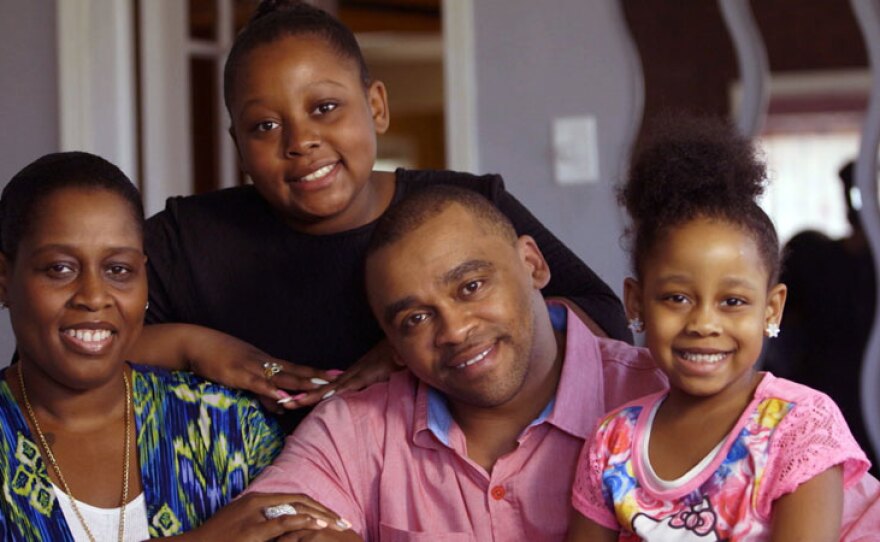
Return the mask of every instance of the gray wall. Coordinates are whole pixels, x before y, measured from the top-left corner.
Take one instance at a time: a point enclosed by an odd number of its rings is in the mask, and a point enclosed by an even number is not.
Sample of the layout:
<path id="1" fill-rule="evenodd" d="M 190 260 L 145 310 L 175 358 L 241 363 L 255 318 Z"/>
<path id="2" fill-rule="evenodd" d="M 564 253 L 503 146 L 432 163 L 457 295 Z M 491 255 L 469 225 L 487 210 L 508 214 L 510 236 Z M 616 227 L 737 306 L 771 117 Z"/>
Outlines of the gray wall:
<path id="1" fill-rule="evenodd" d="M 508 189 L 548 227 L 595 270 L 620 295 L 628 267 L 620 242 L 624 218 L 615 201 L 614 184 L 623 176 L 630 141 L 641 116 L 641 71 L 616 0 L 555 0 L 546 3 L 529 0 L 475 0 L 476 51 L 479 168 L 484 172 L 498 172 L 504 176 Z M 592 115 L 597 118 L 601 183 L 562 187 L 553 180 L 552 119 L 572 115 Z"/>
<path id="2" fill-rule="evenodd" d="M 58 150 L 59 144 L 56 35 L 56 0 L 0 0 L 0 127 L 0 185 L 4 185 L 21 168 L 40 155 Z M 14 341 L 9 324 L 7 311 L 0 314 L 0 366 L 6 365 L 14 348 Z"/>

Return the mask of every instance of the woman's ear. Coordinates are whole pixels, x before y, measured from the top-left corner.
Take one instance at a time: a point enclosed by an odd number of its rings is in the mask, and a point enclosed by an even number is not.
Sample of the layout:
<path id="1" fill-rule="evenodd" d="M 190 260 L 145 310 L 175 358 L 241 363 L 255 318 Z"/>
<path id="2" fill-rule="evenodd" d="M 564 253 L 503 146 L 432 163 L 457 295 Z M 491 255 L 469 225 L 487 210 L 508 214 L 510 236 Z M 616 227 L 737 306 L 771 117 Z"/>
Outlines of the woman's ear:
<path id="1" fill-rule="evenodd" d="M 380 81 L 374 81 L 370 86 L 367 92 L 367 96 L 376 133 L 381 134 L 385 133 L 389 127 L 390 123 L 390 114 L 387 99 L 387 93 L 385 85 Z"/>
<path id="2" fill-rule="evenodd" d="M 4 253 L 0 253 L 0 301 L 4 306 L 8 306 L 9 302 L 8 288 L 12 267 L 12 263 Z"/>
<path id="3" fill-rule="evenodd" d="M 624 303 L 627 319 L 642 318 L 642 288 L 640 283 L 635 278 L 629 277 L 624 280 Z"/>
<path id="4" fill-rule="evenodd" d="M 543 256 L 534 239 L 528 235 L 522 235 L 517 240 L 516 247 L 521 259 L 530 271 L 530 273 L 534 287 L 539 290 L 543 288 L 549 283 L 551 276 L 549 266 Z"/>

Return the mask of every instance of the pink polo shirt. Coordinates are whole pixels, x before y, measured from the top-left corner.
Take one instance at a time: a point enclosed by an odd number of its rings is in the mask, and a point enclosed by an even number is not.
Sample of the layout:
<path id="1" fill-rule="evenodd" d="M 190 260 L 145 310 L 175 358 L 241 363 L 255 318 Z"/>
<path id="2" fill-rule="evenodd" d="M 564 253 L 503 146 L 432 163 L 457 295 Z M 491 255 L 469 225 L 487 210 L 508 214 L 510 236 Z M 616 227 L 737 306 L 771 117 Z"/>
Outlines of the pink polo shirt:
<path id="1" fill-rule="evenodd" d="M 617 341 L 596 338 L 570 311 L 567 316 L 567 341 L 561 377 L 556 395 L 540 417 L 522 432 L 516 449 L 498 460 L 490 474 L 467 457 L 465 436 L 449 414 L 441 394 L 420 382 L 406 370 L 393 375 L 389 381 L 324 402 L 313 411 L 287 440 L 280 456 L 250 486 L 247 492 L 290 492 L 307 494 L 352 522 L 354 529 L 368 541 L 430 541 L 435 542 L 528 540 L 534 542 L 563 540 L 570 517 L 570 489 L 580 448 L 602 414 L 632 399 L 665 388 L 665 378 L 654 366 L 647 351 Z"/>

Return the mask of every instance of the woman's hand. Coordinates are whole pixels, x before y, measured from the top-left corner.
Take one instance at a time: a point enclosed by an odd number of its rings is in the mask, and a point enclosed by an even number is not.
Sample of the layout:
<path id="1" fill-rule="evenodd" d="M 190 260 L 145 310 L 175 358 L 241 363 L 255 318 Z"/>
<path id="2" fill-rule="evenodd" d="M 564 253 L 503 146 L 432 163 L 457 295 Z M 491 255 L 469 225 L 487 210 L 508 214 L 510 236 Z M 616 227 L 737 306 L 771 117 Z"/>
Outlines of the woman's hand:
<path id="1" fill-rule="evenodd" d="M 300 540 L 360 540 L 353 532 L 348 530 L 350 526 L 347 522 L 319 503 L 303 495 L 293 494 L 262 494 L 255 493 L 245 495 L 224 507 L 197 529 L 173 538 L 179 542 L 194 542 L 224 540 L 234 540 L 238 542 L 261 542 L 278 539 L 291 541 Z M 295 507 L 296 515 L 284 515 L 271 519 L 266 518 L 265 509 L 284 504 Z M 315 538 L 309 536 L 323 531 L 340 534 L 344 531 L 349 534 L 344 537 Z"/>
<path id="2" fill-rule="evenodd" d="M 309 405 L 314 404 L 337 393 L 360 390 L 374 383 L 387 380 L 393 372 L 402 368 L 396 360 L 396 355 L 387 340 L 384 338 L 347 370 L 343 372 L 329 371 L 334 380 L 310 392 L 305 393 L 298 397 L 296 403 L 300 405 Z"/>

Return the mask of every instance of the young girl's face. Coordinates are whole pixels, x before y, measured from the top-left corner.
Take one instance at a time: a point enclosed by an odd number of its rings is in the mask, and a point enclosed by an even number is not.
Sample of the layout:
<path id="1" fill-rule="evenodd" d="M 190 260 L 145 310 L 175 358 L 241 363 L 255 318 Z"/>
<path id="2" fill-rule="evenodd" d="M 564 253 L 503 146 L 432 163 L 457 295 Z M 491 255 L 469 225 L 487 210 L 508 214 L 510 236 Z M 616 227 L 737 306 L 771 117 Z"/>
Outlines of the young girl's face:
<path id="1" fill-rule="evenodd" d="M 370 211 L 371 195 L 369 181 L 376 155 L 376 134 L 384 132 L 388 125 L 387 101 L 384 86 L 378 81 L 365 90 L 355 61 L 341 56 L 320 38 L 303 36 L 284 38 L 256 48 L 245 56 L 234 83 L 230 105 L 232 133 L 239 151 L 243 168 L 251 177 L 259 193 L 294 227 L 323 223 L 332 224 L 335 232 L 361 225 Z"/>
<path id="2" fill-rule="evenodd" d="M 786 292 L 785 286 L 780 284 L 768 289 L 768 271 L 753 237 L 744 229 L 721 220 L 699 218 L 673 228 L 658 241 L 642 265 L 640 282 L 628 278 L 624 290 L 629 317 L 639 315 L 645 323 L 646 343 L 658 365 L 667 375 L 673 388 L 692 396 L 708 396 L 724 393 L 751 392 L 753 368 L 761 352 L 765 330 L 769 322 L 780 323 Z"/>
<path id="3" fill-rule="evenodd" d="M 117 377 L 126 353 L 141 332 L 147 297 L 147 286 L 142 238 L 130 204 L 119 195 L 103 189 L 66 188 L 54 192 L 37 204 L 31 228 L 21 239 L 14 262 L 4 258 L 0 278 L 0 291 L 9 308 L 12 325 L 21 359 L 51 379 L 73 389 L 85 389 Z"/>

